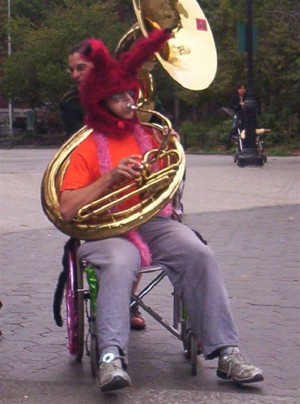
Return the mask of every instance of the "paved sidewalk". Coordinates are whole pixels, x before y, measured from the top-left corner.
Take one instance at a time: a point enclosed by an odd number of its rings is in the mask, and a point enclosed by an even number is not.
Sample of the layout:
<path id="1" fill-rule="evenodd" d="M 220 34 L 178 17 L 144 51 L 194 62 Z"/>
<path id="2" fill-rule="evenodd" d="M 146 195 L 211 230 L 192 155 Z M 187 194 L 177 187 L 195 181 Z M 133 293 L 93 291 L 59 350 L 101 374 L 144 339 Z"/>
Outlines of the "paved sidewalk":
<path id="1" fill-rule="evenodd" d="M 32 404 L 63 403 L 185 403 L 299 403 L 299 229 L 299 158 L 272 159 L 262 168 L 240 168 L 235 166 L 230 158 L 222 156 L 188 156 L 188 172 L 185 197 L 186 216 L 185 221 L 203 234 L 216 254 L 224 272 L 232 308 L 241 336 L 241 349 L 265 372 L 265 382 L 250 386 L 239 387 L 216 378 L 216 361 L 205 361 L 200 356 L 198 376 L 191 377 L 189 365 L 182 352 L 181 343 L 146 314 L 147 326 L 145 331 L 132 333 L 129 356 L 131 361 L 129 371 L 134 383 L 132 388 L 105 396 L 100 394 L 89 369 L 89 358 L 85 356 L 79 365 L 67 352 L 66 328 L 57 328 L 52 317 L 52 305 L 53 293 L 59 271 L 63 244 L 67 238 L 56 230 L 39 211 L 39 184 L 45 165 L 53 151 L 8 150 L 1 152 L 1 290 L 0 295 L 4 305 L 0 312 L 2 336 L 0 340 L 1 357 L 0 366 L 0 404 L 28 403 Z M 150 304 L 162 310 L 162 314 L 171 320 L 171 287 L 165 279 L 148 299 Z M 192 190 L 197 196 L 191 200 Z"/>

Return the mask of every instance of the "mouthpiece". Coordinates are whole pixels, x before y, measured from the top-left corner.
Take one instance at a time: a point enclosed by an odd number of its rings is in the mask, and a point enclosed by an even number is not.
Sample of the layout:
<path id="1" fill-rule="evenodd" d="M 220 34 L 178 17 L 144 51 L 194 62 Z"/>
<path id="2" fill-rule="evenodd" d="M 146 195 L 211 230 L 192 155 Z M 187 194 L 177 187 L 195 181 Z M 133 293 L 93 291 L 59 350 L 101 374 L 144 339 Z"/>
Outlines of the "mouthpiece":
<path id="1" fill-rule="evenodd" d="M 137 106 L 131 103 L 128 103 L 127 106 L 127 108 L 134 110 L 137 110 L 139 108 Z"/>

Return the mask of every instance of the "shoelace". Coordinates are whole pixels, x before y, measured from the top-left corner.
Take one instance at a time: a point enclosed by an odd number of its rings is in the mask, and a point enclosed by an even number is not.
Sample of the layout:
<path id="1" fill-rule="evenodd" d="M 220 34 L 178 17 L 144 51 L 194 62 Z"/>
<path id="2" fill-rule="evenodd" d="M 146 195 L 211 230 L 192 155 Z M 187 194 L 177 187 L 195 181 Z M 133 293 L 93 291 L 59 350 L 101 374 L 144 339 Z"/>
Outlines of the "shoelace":
<path id="1" fill-rule="evenodd" d="M 248 366 L 250 366 L 247 362 L 244 356 L 239 352 L 235 352 L 231 353 L 224 356 L 228 358 L 227 361 L 229 361 L 229 367 L 227 373 L 227 377 L 231 375 L 231 372 L 234 367 L 234 366 L 238 366 L 242 364 L 244 364 Z"/>

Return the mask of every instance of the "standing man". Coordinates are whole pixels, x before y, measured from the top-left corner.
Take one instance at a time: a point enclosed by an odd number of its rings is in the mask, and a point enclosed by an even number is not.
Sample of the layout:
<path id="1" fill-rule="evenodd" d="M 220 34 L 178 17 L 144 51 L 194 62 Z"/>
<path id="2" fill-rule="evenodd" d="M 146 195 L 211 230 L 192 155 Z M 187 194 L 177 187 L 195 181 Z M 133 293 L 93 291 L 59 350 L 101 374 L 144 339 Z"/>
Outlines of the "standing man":
<path id="1" fill-rule="evenodd" d="M 74 86 L 61 98 L 59 106 L 60 108 L 64 131 L 66 140 L 83 126 L 84 122 L 84 115 L 79 96 L 79 86 L 82 80 L 82 79 L 92 66 L 92 63 L 84 59 L 81 55 L 81 49 L 84 43 L 80 43 L 73 48 L 72 48 L 68 55 L 68 66 L 67 70 L 74 82 Z"/>

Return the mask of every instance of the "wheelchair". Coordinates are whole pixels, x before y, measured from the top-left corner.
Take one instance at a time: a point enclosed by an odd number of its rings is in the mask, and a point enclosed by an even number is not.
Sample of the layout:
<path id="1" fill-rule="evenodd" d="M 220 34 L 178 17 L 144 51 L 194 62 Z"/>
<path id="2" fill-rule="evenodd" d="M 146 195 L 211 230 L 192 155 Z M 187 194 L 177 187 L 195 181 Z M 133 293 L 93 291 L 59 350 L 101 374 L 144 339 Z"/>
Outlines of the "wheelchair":
<path id="1" fill-rule="evenodd" d="M 61 313 L 61 307 L 63 299 L 65 296 L 66 312 L 66 317 L 68 341 L 68 349 L 70 354 L 75 357 L 77 362 L 81 362 L 85 351 L 90 360 L 90 368 L 92 376 L 96 378 L 100 356 L 98 349 L 98 343 L 96 321 L 96 302 L 98 291 L 98 281 L 95 273 L 95 269 L 89 262 L 79 260 L 77 251 L 81 242 L 71 237 L 65 246 L 63 260 L 63 270 L 59 276 L 57 285 L 54 296 L 53 307 L 54 318 L 57 325 L 63 327 L 63 319 Z M 180 298 L 172 291 L 173 311 L 173 322 L 172 324 L 161 316 L 158 312 L 146 304 L 142 299 L 150 293 L 152 289 L 162 281 L 167 274 L 159 265 L 142 268 L 139 273 L 144 277 L 149 275 L 151 279 L 138 294 L 132 293 L 130 306 L 138 305 L 182 343 L 184 355 L 190 363 L 191 373 L 193 376 L 197 375 L 198 355 L 201 354 L 201 348 L 196 336 L 191 329 L 186 307 Z M 86 324 L 88 330 L 85 332 Z"/>

